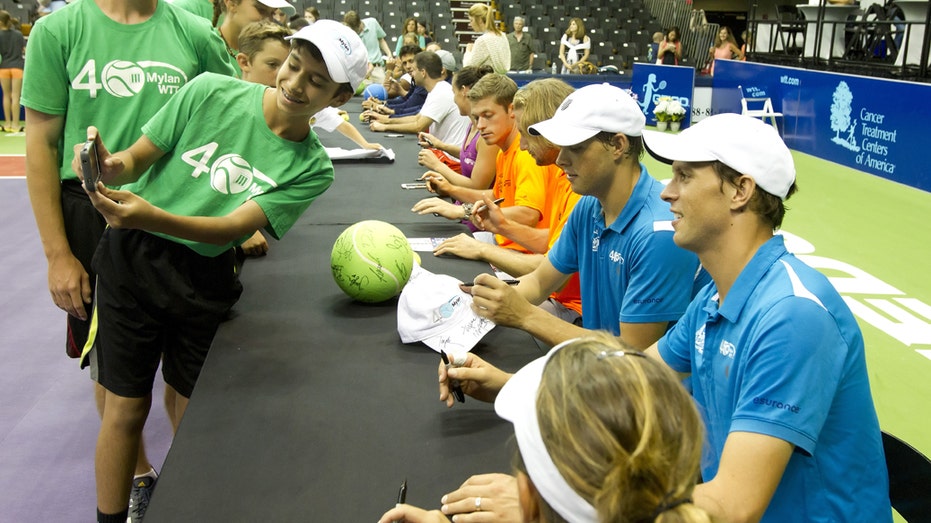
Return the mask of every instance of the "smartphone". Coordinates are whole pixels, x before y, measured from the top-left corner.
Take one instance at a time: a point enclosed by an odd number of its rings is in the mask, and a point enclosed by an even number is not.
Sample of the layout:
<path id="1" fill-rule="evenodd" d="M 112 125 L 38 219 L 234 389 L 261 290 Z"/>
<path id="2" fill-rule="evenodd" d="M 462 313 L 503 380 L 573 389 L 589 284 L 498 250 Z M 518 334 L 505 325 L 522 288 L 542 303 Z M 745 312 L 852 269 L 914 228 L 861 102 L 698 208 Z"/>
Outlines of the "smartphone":
<path id="1" fill-rule="evenodd" d="M 80 153 L 80 159 L 84 181 L 85 188 L 90 192 L 95 192 L 97 183 L 101 179 L 101 174 L 97 152 L 96 144 L 96 140 L 88 140 L 84 145 Z"/>
<path id="2" fill-rule="evenodd" d="M 401 186 L 404 189 L 426 189 L 427 187 L 426 182 L 416 182 L 414 183 L 402 183 Z"/>

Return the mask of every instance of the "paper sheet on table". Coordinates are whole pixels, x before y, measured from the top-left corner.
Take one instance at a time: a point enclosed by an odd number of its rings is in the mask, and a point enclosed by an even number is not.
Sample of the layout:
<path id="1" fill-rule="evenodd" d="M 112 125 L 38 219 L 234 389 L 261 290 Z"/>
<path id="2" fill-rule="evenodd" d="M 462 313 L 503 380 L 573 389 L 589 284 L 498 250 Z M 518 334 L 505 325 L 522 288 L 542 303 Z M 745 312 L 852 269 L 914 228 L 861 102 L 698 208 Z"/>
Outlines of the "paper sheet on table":
<path id="1" fill-rule="evenodd" d="M 395 154 L 392 149 L 365 149 L 361 148 L 349 150 L 338 147 L 326 147 L 326 152 L 332 161 L 350 161 L 355 160 L 372 161 L 393 162 L 395 159 Z"/>
<path id="2" fill-rule="evenodd" d="M 428 237 L 426 238 L 407 238 L 409 243 L 414 251 L 425 252 L 431 252 L 440 244 L 448 238 L 444 237 Z M 482 231 L 477 231 L 472 234 L 475 239 L 485 243 L 496 244 L 493 233 Z"/>
<path id="3" fill-rule="evenodd" d="M 414 251 L 423 252 L 431 252 L 441 243 L 448 238 L 440 237 L 432 238 L 428 237 L 426 238 L 407 238 L 409 243 Z"/>

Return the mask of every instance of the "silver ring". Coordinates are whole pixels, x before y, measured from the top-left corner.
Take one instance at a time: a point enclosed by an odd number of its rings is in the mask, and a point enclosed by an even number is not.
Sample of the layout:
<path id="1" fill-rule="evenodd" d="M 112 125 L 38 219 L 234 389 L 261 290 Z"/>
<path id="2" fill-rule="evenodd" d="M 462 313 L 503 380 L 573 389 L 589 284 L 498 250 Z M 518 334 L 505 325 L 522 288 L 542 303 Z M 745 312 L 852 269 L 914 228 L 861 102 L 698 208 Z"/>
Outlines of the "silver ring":
<path id="1" fill-rule="evenodd" d="M 475 505 L 476 511 L 482 511 L 482 496 L 481 498 L 480 496 L 475 498 Z"/>

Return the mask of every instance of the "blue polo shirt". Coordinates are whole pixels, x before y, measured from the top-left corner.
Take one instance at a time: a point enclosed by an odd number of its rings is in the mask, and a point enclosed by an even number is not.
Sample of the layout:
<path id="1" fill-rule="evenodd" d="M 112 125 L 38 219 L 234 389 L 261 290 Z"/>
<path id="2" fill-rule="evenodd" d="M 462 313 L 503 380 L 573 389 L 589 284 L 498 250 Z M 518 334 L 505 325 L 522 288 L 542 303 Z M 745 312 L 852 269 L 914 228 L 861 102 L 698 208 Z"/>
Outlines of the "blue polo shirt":
<path id="1" fill-rule="evenodd" d="M 762 245 L 732 286 L 721 307 L 714 282 L 703 288 L 679 322 L 658 343 L 660 355 L 675 371 L 691 373 L 693 394 L 706 423 L 708 442 L 702 466 L 703 478 L 707 481 L 715 477 L 725 441 L 731 431 L 759 433 L 779 438 L 796 446 L 763 520 L 769 522 L 802 521 L 891 521 L 888 482 L 879 426 L 870 391 L 861 332 L 851 311 L 826 277 L 788 253 L 780 235 Z"/>
<path id="2" fill-rule="evenodd" d="M 696 288 L 695 278 L 699 271 L 699 262 L 696 255 L 676 246 L 673 241 L 672 216 L 667 203 L 659 198 L 664 186 L 650 176 L 643 165 L 631 197 L 618 217 L 608 228 L 605 224 L 603 209 L 599 201 L 591 196 L 583 196 L 573 209 L 559 238 L 548 253 L 549 262 L 564 275 L 579 272 L 584 325 L 585 329 L 603 329 L 619 335 L 619 323 L 647 323 L 677 320 L 685 311 L 694 293 L 707 279 L 705 271 L 699 273 L 705 276 Z"/>

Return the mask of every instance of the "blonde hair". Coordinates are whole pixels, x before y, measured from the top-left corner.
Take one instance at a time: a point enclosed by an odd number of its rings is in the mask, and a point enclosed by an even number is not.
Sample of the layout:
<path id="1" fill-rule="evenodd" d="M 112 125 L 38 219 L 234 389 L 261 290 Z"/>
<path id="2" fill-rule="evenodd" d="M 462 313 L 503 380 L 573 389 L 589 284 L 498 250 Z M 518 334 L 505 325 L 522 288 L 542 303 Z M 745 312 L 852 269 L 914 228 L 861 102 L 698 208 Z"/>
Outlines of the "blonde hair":
<path id="1" fill-rule="evenodd" d="M 562 80 L 554 78 L 545 78 L 530 82 L 519 90 L 514 97 L 514 108 L 522 110 L 521 119 L 517 122 L 521 134 L 528 140 L 539 140 L 549 148 L 558 148 L 543 136 L 535 136 L 529 133 L 530 126 L 553 117 L 553 116 L 560 105 L 575 89 Z"/>
<path id="2" fill-rule="evenodd" d="M 690 499 L 698 476 L 704 435 L 702 424 L 693 400 L 670 369 L 640 352 L 627 349 L 614 337 L 605 332 L 570 343 L 553 355 L 545 367 L 536 402 L 540 431 L 550 457 L 569 486 L 595 508 L 601 522 L 647 521 L 661 523 L 706 523 L 712 521 L 707 513 L 693 505 Z M 541 507 L 548 520 L 552 510 L 543 501 Z"/>
<path id="3" fill-rule="evenodd" d="M 468 94 L 469 100 L 474 103 L 487 98 L 494 98 L 495 103 L 507 109 L 512 104 L 514 96 L 518 89 L 516 82 L 507 76 L 502 74 L 493 73 L 482 76 L 471 88 Z"/>
<path id="4" fill-rule="evenodd" d="M 494 22 L 493 9 L 485 4 L 476 3 L 471 6 L 468 11 L 469 18 L 475 18 L 483 21 L 485 27 L 485 31 L 492 31 L 496 35 L 500 35 L 501 31 L 497 27 Z"/>
<path id="5" fill-rule="evenodd" d="M 575 17 L 570 19 L 569 25 L 571 28 L 572 22 L 576 23 L 576 33 L 571 33 L 569 28 L 567 27 L 565 34 L 571 38 L 575 38 L 579 40 L 584 40 L 585 34 L 586 36 L 584 23 L 581 18 Z"/>

